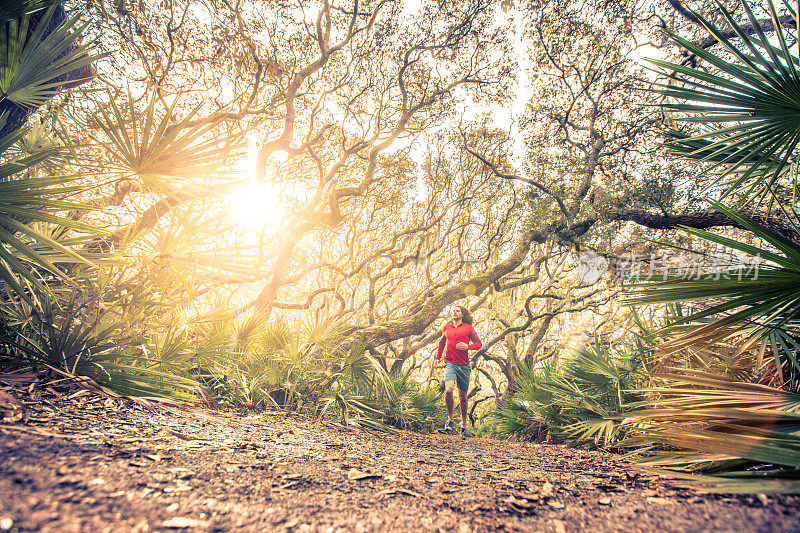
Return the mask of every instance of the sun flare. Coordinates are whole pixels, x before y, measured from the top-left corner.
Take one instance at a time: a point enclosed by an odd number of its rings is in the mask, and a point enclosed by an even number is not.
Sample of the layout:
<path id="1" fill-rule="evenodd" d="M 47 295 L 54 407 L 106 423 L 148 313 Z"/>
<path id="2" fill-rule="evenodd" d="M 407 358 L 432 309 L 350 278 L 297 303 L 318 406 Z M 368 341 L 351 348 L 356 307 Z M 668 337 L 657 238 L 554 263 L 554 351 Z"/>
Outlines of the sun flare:
<path id="1" fill-rule="evenodd" d="M 274 183 L 249 183 L 229 197 L 228 210 L 232 218 L 242 225 L 252 229 L 259 229 L 277 224 L 283 215 L 283 211 L 280 191 Z"/>

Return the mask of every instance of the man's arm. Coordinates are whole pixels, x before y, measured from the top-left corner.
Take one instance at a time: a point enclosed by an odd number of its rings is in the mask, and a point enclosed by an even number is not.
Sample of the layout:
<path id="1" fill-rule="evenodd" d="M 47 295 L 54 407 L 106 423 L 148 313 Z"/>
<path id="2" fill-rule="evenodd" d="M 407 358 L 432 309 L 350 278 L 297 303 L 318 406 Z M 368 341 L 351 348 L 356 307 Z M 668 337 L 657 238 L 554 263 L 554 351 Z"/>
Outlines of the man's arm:
<path id="1" fill-rule="evenodd" d="M 472 343 L 468 345 L 468 350 L 478 350 L 483 346 L 481 341 L 476 332 L 472 326 L 470 326 L 470 330 L 468 335 L 469 339 L 473 341 Z"/>
<path id="2" fill-rule="evenodd" d="M 443 333 L 439 341 L 437 354 L 435 358 L 436 361 L 440 360 L 446 344 L 446 338 L 444 334 Z"/>

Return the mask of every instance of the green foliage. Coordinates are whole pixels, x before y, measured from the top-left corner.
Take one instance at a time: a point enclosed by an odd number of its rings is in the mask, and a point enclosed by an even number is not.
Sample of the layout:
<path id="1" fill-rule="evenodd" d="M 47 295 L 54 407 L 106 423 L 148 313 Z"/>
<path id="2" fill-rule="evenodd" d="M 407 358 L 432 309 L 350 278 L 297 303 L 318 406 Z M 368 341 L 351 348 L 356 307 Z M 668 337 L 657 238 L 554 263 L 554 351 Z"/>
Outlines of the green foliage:
<path id="1" fill-rule="evenodd" d="M 196 319 L 190 335 L 196 350 L 194 358 L 195 375 L 209 387 L 215 399 L 225 405 L 262 409 L 277 408 L 302 412 L 315 416 L 333 416 L 345 425 L 356 424 L 383 430 L 393 427 L 431 430 L 445 420 L 438 390 L 421 387 L 407 376 L 392 376 L 358 344 L 343 355 L 338 349 L 338 341 L 343 338 L 344 325 L 333 321 L 309 319 L 295 326 L 279 321 L 267 322 L 259 312 L 237 315 L 220 302 L 218 310 L 209 317 Z"/>
<path id="2" fill-rule="evenodd" d="M 84 263 L 93 264 L 87 256 L 76 251 L 77 247 L 86 242 L 85 238 L 77 237 L 66 238 L 62 235 L 66 228 L 88 234 L 101 233 L 98 229 L 71 219 L 60 214 L 68 210 L 87 210 L 88 206 L 64 200 L 64 197 L 74 194 L 78 188 L 70 185 L 76 177 L 64 176 L 36 176 L 35 166 L 58 153 L 56 149 L 44 150 L 32 155 L 17 155 L 12 149 L 24 135 L 24 131 L 17 131 L 0 140 L 0 243 L 0 276 L 19 297 L 31 302 L 30 291 L 19 283 L 20 276 L 38 292 L 47 292 L 46 286 L 42 283 L 40 271 L 48 272 L 68 282 L 70 277 L 56 264 Z"/>
<path id="3" fill-rule="evenodd" d="M 90 56 L 88 52 L 89 46 L 77 44 L 88 23 L 77 28 L 78 17 L 67 20 L 48 34 L 47 29 L 56 7 L 52 5 L 42 18 L 29 38 L 28 33 L 30 15 L 24 15 L 0 24 L 0 103 L 7 100 L 21 106 L 33 108 L 41 106 L 57 92 L 60 84 L 56 79 L 85 67 L 101 56 Z M 29 8 L 19 10 L 30 12 Z"/>
<path id="4" fill-rule="evenodd" d="M 573 442 L 593 442 L 599 445 L 609 445 L 621 439 L 629 428 L 620 426 L 619 417 L 626 409 L 626 403 L 639 398 L 627 390 L 639 386 L 645 378 L 644 365 L 647 350 L 640 350 L 634 342 L 626 345 L 612 346 L 596 344 L 576 352 L 572 358 L 560 363 L 549 363 L 533 369 L 521 366 L 517 382 L 519 390 L 505 399 L 491 415 L 498 434 L 543 441 L 548 435 L 558 440 Z M 646 337 L 639 336 L 638 343 Z"/>
<path id="5" fill-rule="evenodd" d="M 20 299 L 35 307 L 37 294 L 50 301 L 54 298 L 44 280 L 51 275 L 60 277 L 62 282 L 73 283 L 65 272 L 64 265 L 93 264 L 87 256 L 76 250 L 87 241 L 81 235 L 100 233 L 97 228 L 79 222 L 65 213 L 86 211 L 88 206 L 66 200 L 83 189 L 72 176 L 42 175 L 39 168 L 60 159 L 62 150 L 55 146 L 28 151 L 24 141 L 27 133 L 24 129 L 11 132 L 0 140 L 0 275 L 9 300 Z M 77 28 L 77 19 L 73 18 L 54 28 L 50 28 L 55 6 L 44 13 L 35 29 L 29 34 L 30 12 L 46 4 L 41 2 L 23 2 L 13 9 L 6 6 L 2 10 L 7 20 L 0 25 L 0 104 L 4 109 L 25 108 L 32 110 L 49 100 L 59 90 L 60 84 L 56 80 L 84 67 L 97 58 L 89 56 L 87 46 L 76 45 L 84 27 Z M 4 126 L 9 115 L 5 112 L 0 118 L 0 130 Z M 16 12 L 21 18 L 8 18 Z M 73 231 L 70 237 L 65 237 L 66 231 Z"/>
<path id="6" fill-rule="evenodd" d="M 752 245 L 747 242 L 701 230 L 686 228 L 685 231 L 707 241 L 725 246 L 740 253 L 742 261 L 757 266 L 746 273 L 738 268 L 712 275 L 674 277 L 662 283 L 650 284 L 634 287 L 631 302 L 638 304 L 690 301 L 702 301 L 706 303 L 703 307 L 672 323 L 672 330 L 682 332 L 663 347 L 666 352 L 692 347 L 696 349 L 717 343 L 732 336 L 745 334 L 755 341 L 766 340 L 787 390 L 800 391 L 800 365 L 795 354 L 800 346 L 798 339 L 800 288 L 800 245 L 768 228 L 717 203 L 717 208 L 769 245 L 760 246 Z M 796 213 L 784 211 L 793 226 L 798 227 Z"/>
<path id="7" fill-rule="evenodd" d="M 155 92 L 150 93 L 144 110 L 139 106 L 129 91 L 124 105 L 120 108 L 110 96 L 110 112 L 104 107 L 100 107 L 95 123 L 105 136 L 96 140 L 110 157 L 111 165 L 125 175 L 136 175 L 149 190 L 169 194 L 177 191 L 176 178 L 211 176 L 227 155 L 233 150 L 242 149 L 242 136 L 232 134 L 223 138 L 211 135 L 215 125 L 209 124 L 194 126 L 190 124 L 201 107 L 196 107 L 182 118 L 177 117 L 178 96 L 170 106 L 162 106 Z M 185 183 L 180 192 L 197 194 L 200 190 L 187 190 Z"/>
<path id="8" fill-rule="evenodd" d="M 411 429 L 423 431 L 433 431 L 443 426 L 447 419 L 446 412 L 443 406 L 441 394 L 437 387 L 424 387 L 414 381 L 406 374 L 399 375 L 389 375 L 391 388 L 373 396 L 373 407 L 381 413 L 381 418 L 384 423 L 402 429 Z"/>
<path id="9" fill-rule="evenodd" d="M 697 13 L 692 12 L 732 59 L 705 49 L 674 34 L 669 37 L 710 66 L 694 68 L 669 62 L 652 60 L 674 84 L 665 85 L 661 93 L 678 101 L 663 104 L 665 109 L 685 116 L 684 120 L 709 125 L 708 130 L 689 138 L 677 132 L 673 147 L 676 153 L 688 159 L 714 162 L 713 167 L 721 167 L 720 179 L 727 178 L 727 192 L 742 195 L 744 201 L 749 198 L 769 198 L 781 179 L 788 177 L 800 136 L 800 101 L 797 96 L 800 91 L 800 74 L 797 69 L 798 57 L 790 50 L 791 40 L 781 25 L 774 3 L 770 0 L 766 3 L 774 28 L 769 38 L 746 0 L 742 0 L 741 5 L 754 31 L 750 34 L 744 31 L 735 18 L 722 4 L 718 4 L 724 20 L 735 32 L 736 38 L 725 37 L 726 32 Z M 783 6 L 796 18 L 794 7 L 787 2 Z"/>
<path id="10" fill-rule="evenodd" d="M 95 288 L 95 292 L 54 290 L 52 299 L 42 295 L 32 304 L 10 295 L 0 303 L 2 322 L 1 343 L 16 349 L 16 362 L 44 366 L 60 376 L 81 376 L 90 378 L 109 391 L 134 396 L 167 396 L 186 401 L 195 401 L 197 382 L 185 377 L 187 349 L 180 333 L 166 329 L 162 323 L 158 327 L 166 336 L 148 335 L 148 325 L 157 326 L 153 316 L 162 315 L 163 307 L 152 302 L 152 287 L 137 277 L 126 280 L 109 276 L 104 286 Z"/>
<path id="11" fill-rule="evenodd" d="M 5 23 L 51 6 L 57 4 L 59 0 L 0 0 L 0 22 Z"/>
<path id="12" fill-rule="evenodd" d="M 518 391 L 514 394 L 503 399 L 497 409 L 490 414 L 490 419 L 498 435 L 505 436 L 512 436 L 539 441 L 545 440 L 548 435 L 548 431 L 551 426 L 556 428 L 562 425 L 562 420 L 560 416 L 561 408 L 556 402 L 555 396 L 548 385 L 559 378 L 555 364 L 549 363 L 532 369 L 524 365 L 518 366 L 519 376 L 517 380 Z"/>
<path id="13" fill-rule="evenodd" d="M 690 228 L 685 231 L 706 241 L 727 247 L 758 268 L 743 274 L 738 268 L 708 276 L 672 278 L 660 283 L 635 287 L 634 304 L 692 301 L 701 302 L 688 316 L 676 318 L 663 333 L 665 341 L 658 350 L 657 370 L 639 410 L 626 414 L 637 428 L 628 444 L 657 446 L 653 462 L 687 474 L 711 474 L 690 479 L 709 483 L 713 490 L 724 492 L 800 492 L 800 419 L 797 415 L 800 404 L 800 366 L 797 361 L 800 290 L 800 247 L 794 239 L 799 227 L 794 195 L 781 198 L 777 192 L 789 183 L 797 190 L 796 172 L 791 172 L 800 136 L 800 80 L 797 55 L 792 53 L 772 0 L 766 2 L 774 28 L 769 38 L 746 0 L 741 3 L 754 31 L 748 35 L 721 4 L 722 15 L 736 35 L 735 42 L 707 20 L 699 18 L 733 60 L 729 60 L 673 35 L 680 45 L 710 65 L 709 70 L 655 61 L 677 85 L 664 87 L 662 93 L 679 101 L 665 104 L 667 110 L 686 114 L 686 120 L 711 125 L 704 133 L 690 137 L 675 132 L 674 152 L 690 160 L 712 162 L 722 180 L 727 180 L 725 195 L 739 196 L 740 201 L 769 200 L 767 215 L 783 219 L 789 229 L 784 235 L 718 203 L 713 205 L 765 245 L 752 245 L 750 240 L 732 238 Z M 788 4 L 784 5 L 796 20 L 798 14 Z"/>
<path id="14" fill-rule="evenodd" d="M 308 405 L 314 405 L 318 396 L 315 392 L 330 374 L 334 360 L 326 348 L 324 335 L 336 330 L 330 324 L 308 322 L 297 330 L 282 322 L 274 322 L 268 325 L 260 313 L 237 314 L 234 309 L 222 305 L 208 318 L 195 319 L 196 324 L 190 334 L 196 347 L 195 363 L 198 371 L 214 384 L 214 390 L 222 403 L 259 408 L 274 406 L 302 410 Z"/>

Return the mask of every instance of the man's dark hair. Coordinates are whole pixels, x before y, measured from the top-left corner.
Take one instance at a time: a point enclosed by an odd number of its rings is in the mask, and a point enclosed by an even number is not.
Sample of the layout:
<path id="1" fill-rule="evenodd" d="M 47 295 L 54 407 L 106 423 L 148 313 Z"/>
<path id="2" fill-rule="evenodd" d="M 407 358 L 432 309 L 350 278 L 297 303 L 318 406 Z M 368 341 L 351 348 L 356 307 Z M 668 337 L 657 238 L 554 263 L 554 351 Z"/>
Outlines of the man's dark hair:
<path id="1" fill-rule="evenodd" d="M 469 311 L 466 307 L 462 306 L 458 306 L 462 314 L 462 322 L 472 325 L 473 323 L 473 318 Z"/>

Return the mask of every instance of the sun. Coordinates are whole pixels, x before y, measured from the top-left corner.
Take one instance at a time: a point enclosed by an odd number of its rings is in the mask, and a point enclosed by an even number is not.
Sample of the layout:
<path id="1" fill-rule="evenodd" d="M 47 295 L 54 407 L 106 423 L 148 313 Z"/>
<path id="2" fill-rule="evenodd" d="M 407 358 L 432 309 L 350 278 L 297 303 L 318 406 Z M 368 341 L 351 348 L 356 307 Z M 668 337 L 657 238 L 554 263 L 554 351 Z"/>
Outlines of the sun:
<path id="1" fill-rule="evenodd" d="M 248 143 L 247 157 L 242 158 L 237 166 L 237 172 L 249 176 L 249 180 L 226 198 L 226 210 L 231 218 L 244 228 L 259 231 L 278 225 L 285 214 L 283 189 L 275 178 L 276 169 L 288 159 L 289 154 L 281 150 L 272 153 L 269 158 L 267 172 L 268 176 L 266 181 L 260 182 L 255 179 L 255 172 L 258 156 L 258 147 L 254 140 L 250 139 Z"/>
<path id="2" fill-rule="evenodd" d="M 276 184 L 267 182 L 261 183 L 250 182 L 228 197 L 227 210 L 232 218 L 242 226 L 254 230 L 258 230 L 278 225 L 284 213 L 280 191 Z"/>

